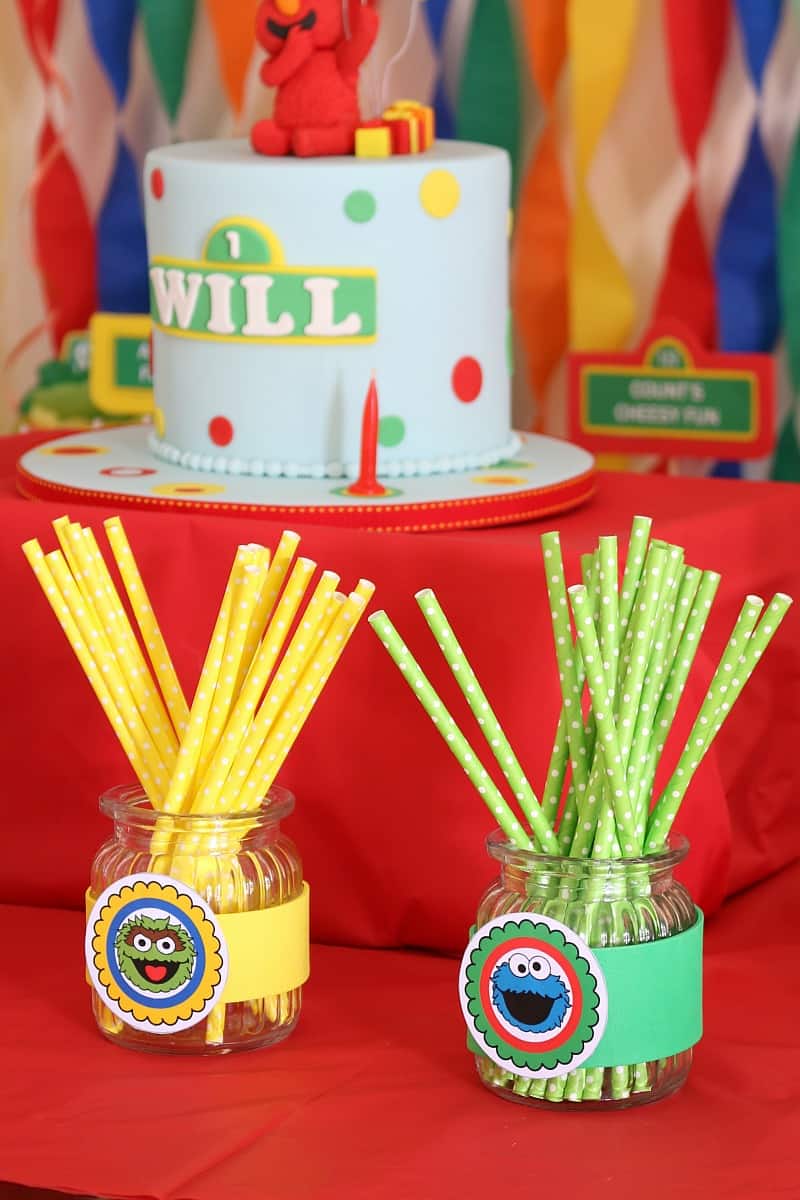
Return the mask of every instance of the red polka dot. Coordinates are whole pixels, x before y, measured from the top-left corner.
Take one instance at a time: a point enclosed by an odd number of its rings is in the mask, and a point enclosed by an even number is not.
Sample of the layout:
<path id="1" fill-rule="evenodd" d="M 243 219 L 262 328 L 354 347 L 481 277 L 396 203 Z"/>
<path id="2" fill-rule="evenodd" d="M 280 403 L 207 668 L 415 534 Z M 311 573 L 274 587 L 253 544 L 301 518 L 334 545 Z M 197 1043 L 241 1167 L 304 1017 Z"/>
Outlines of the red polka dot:
<path id="1" fill-rule="evenodd" d="M 164 177 L 160 168 L 156 168 L 151 175 L 151 188 L 153 196 L 159 201 L 163 198 L 165 191 Z"/>
<path id="2" fill-rule="evenodd" d="M 138 478 L 156 474 L 155 469 L 149 468 L 126 467 L 121 466 L 103 469 L 100 473 L 105 476 L 116 478 Z"/>
<path id="3" fill-rule="evenodd" d="M 232 442 L 234 434 L 232 423 L 226 417 L 215 417 L 209 424 L 209 435 L 212 442 L 216 445 L 222 447 L 227 446 Z"/>
<path id="4" fill-rule="evenodd" d="M 452 377 L 452 384 L 455 394 L 460 401 L 467 403 L 475 401 L 480 394 L 483 386 L 483 372 L 480 364 L 474 357 L 463 357 L 455 366 Z"/>

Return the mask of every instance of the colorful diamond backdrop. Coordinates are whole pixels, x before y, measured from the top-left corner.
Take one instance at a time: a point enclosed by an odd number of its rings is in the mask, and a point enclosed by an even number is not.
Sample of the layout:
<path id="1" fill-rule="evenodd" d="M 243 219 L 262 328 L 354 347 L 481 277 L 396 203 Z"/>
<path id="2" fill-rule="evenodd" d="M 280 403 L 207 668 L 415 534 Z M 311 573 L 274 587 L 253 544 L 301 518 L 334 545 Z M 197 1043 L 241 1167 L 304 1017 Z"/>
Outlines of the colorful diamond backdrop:
<path id="1" fill-rule="evenodd" d="M 552 433 L 565 432 L 564 363 L 568 348 L 625 349 L 635 344 L 654 316 L 678 315 L 705 347 L 778 353 L 781 381 L 778 452 L 769 463 L 746 464 L 746 475 L 800 478 L 800 0 L 620 0 L 601 6 L 587 0 L 384 0 L 381 39 L 363 80 L 364 111 L 370 116 L 392 95 L 434 100 L 443 132 L 504 144 L 514 158 L 517 195 L 513 277 L 520 368 L 516 400 L 518 423 Z M 137 311 L 147 296 L 139 166 L 148 147 L 174 139 L 242 135 L 270 103 L 258 80 L 251 35 L 254 0 L 7 0 L 0 12 L 0 429 L 12 429 L 19 400 L 31 386 L 38 366 L 57 353 L 63 333 L 84 324 L 94 307 Z M 686 463 L 684 469 L 735 473 L 728 464 Z"/>

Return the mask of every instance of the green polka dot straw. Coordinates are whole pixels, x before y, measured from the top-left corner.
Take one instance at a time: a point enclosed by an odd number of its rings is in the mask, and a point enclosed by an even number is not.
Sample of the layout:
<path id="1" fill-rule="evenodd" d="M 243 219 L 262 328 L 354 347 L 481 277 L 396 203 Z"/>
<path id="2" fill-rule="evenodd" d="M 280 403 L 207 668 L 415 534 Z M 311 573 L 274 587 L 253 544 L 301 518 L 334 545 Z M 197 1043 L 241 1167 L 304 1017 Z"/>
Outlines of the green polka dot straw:
<path id="1" fill-rule="evenodd" d="M 416 598 L 423 614 L 475 717 L 489 746 L 535 834 L 540 848 L 547 853 L 558 854 L 558 844 L 552 827 L 542 812 L 538 799 L 532 789 L 484 692 L 433 591 L 427 588 L 417 594 Z"/>
<path id="2" fill-rule="evenodd" d="M 759 597 L 748 597 L 721 660 L 677 766 L 653 810 L 647 832 L 646 852 L 655 852 L 663 845 L 694 775 L 769 643 L 777 631 L 792 603 L 791 598 L 783 594 L 776 594 L 758 625 L 748 637 L 744 632 L 752 627 L 761 602 Z"/>
<path id="3" fill-rule="evenodd" d="M 508 839 L 519 848 L 534 850 L 533 843 L 480 762 L 471 746 L 460 730 L 385 612 L 380 611 L 369 616 L 369 622 L 415 695 Z"/>
<path id="4" fill-rule="evenodd" d="M 583 649 L 583 656 L 598 734 L 597 745 L 602 751 L 622 848 L 626 852 L 632 852 L 634 838 L 634 819 L 628 795 L 617 727 L 614 718 L 597 634 L 591 614 L 590 600 L 583 585 L 569 588 L 579 638 Z"/>

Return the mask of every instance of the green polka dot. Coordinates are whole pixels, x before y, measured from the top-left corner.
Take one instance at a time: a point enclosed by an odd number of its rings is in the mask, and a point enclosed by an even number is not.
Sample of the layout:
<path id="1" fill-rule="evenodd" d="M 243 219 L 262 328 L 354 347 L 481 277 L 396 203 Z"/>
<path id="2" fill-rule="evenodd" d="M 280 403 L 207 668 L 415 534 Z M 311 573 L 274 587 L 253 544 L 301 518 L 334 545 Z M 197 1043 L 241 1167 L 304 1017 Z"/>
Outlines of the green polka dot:
<path id="1" fill-rule="evenodd" d="M 372 193 L 364 190 L 358 190 L 349 194 L 345 201 L 344 208 L 345 213 L 350 220 L 356 223 L 367 223 L 373 219 L 377 210 L 377 202 Z"/>
<path id="2" fill-rule="evenodd" d="M 379 425 L 379 441 L 381 446 L 388 447 L 394 447 L 402 443 L 405 438 L 406 432 L 406 427 L 404 422 L 401 418 L 394 416 L 386 416 L 381 419 Z"/>

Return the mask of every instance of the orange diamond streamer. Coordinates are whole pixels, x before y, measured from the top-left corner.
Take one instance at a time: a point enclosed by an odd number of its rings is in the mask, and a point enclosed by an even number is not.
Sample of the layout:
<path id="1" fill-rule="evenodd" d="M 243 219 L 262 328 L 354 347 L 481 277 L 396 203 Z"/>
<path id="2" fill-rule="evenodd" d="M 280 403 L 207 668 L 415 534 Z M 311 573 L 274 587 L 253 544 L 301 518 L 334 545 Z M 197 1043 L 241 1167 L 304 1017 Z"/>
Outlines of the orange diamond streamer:
<path id="1" fill-rule="evenodd" d="M 236 115 L 241 115 L 244 102 L 244 90 L 249 67 L 255 48 L 255 23 L 257 0 L 205 0 L 216 43 L 221 75 L 229 101 Z"/>
<path id="2" fill-rule="evenodd" d="M 634 295 L 626 273 L 616 257 L 597 216 L 590 192 L 590 170 L 629 68 L 640 7 L 639 0 L 616 0 L 612 5 L 598 4 L 596 0 L 570 0 L 568 15 L 568 43 L 570 52 L 572 113 L 575 161 L 575 205 L 570 253 L 570 340 L 573 351 L 610 350 L 625 347 L 631 333 L 635 308 Z"/>
<path id="3" fill-rule="evenodd" d="M 566 15 L 563 0 L 522 0 L 521 11 L 526 51 L 547 121 L 521 188 L 516 217 L 516 238 L 512 272 L 512 296 L 517 325 L 525 346 L 529 382 L 536 404 L 534 428 L 541 430 L 547 427 L 547 387 L 568 343 L 568 306 L 567 273 L 569 232 L 569 212 L 559 156 L 558 129 L 553 117 L 557 86 L 566 59 Z"/>

